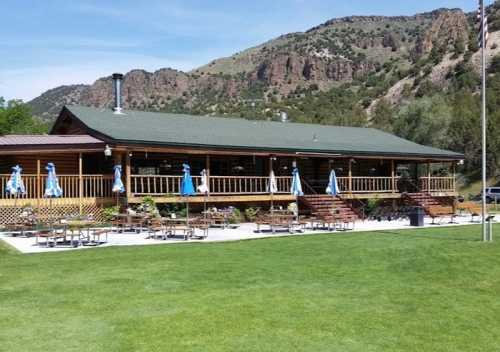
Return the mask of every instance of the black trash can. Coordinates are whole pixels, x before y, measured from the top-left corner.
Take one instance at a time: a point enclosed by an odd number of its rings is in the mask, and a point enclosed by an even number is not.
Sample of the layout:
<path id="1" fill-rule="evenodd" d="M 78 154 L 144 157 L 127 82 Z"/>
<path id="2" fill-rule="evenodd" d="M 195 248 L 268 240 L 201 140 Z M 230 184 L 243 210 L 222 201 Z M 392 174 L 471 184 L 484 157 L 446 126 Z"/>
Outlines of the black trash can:
<path id="1" fill-rule="evenodd" d="M 425 212 L 424 208 L 420 207 L 415 207 L 411 210 L 410 215 L 410 226 L 415 226 L 420 227 L 424 226 L 424 220 Z"/>

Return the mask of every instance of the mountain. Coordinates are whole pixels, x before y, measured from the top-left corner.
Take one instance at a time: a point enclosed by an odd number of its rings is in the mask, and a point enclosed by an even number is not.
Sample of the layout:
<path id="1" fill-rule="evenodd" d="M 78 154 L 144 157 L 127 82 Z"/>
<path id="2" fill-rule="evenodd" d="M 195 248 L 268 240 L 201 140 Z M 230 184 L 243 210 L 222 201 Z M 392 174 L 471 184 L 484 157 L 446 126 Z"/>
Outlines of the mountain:
<path id="1" fill-rule="evenodd" d="M 395 105 L 404 97 L 419 95 L 420 90 L 431 85 L 446 88 L 456 67 L 465 64 L 477 67 L 477 45 L 469 39 L 475 37 L 472 14 L 466 14 L 458 9 L 440 9 L 432 12 L 408 16 L 389 17 L 379 16 L 354 16 L 330 20 L 305 32 L 287 34 L 229 57 L 217 59 L 195 70 L 184 72 L 166 68 L 153 72 L 133 70 L 125 74 L 123 89 L 123 103 L 126 108 L 149 110 L 242 116 L 257 118 L 272 118 L 281 110 L 287 110 L 292 120 L 316 122 L 350 124 L 350 119 L 339 121 L 315 112 L 316 116 L 307 116 L 303 106 L 308 95 L 317 95 L 337 89 L 347 89 L 359 99 L 356 108 L 371 114 L 378 101 L 385 99 Z M 112 86 L 110 77 L 104 77 L 89 85 L 62 86 L 48 91 L 29 102 L 35 114 L 45 119 L 54 119 L 63 104 L 75 103 L 99 107 L 112 106 Z M 490 57 L 498 53 L 499 34 L 494 32 L 491 39 Z M 497 8 L 496 4 L 489 8 L 494 24 Z"/>
<path id="2" fill-rule="evenodd" d="M 465 153 L 465 164 L 459 167 L 462 184 L 478 179 L 481 162 L 481 137 L 480 52 L 477 41 L 476 13 L 463 13 L 460 9 L 439 9 L 431 12 L 409 16 L 388 17 L 382 16 L 354 16 L 330 20 L 305 32 L 287 34 L 225 58 L 220 58 L 187 73 L 167 68 L 152 72 L 133 70 L 125 74 L 122 92 L 125 108 L 207 115 L 232 116 L 253 119 L 278 119 L 280 112 L 287 112 L 291 121 L 311 123 L 374 127 L 418 143 Z M 500 2 L 496 1 L 487 8 L 489 22 L 490 38 L 486 49 L 487 63 L 488 169 L 492 178 L 500 173 Z M 64 104 L 76 103 L 98 107 L 112 107 L 112 77 L 103 77 L 89 85 L 63 86 L 47 91 L 29 103 L 35 114 L 51 122 Z M 435 171 L 446 175 L 447 166 Z"/>
<path id="3" fill-rule="evenodd" d="M 368 96 L 373 100 L 391 92 L 391 88 L 402 80 L 419 75 L 411 69 L 424 57 L 439 51 L 444 55 L 466 47 L 470 34 L 470 18 L 460 10 L 441 10 L 410 16 L 389 17 L 377 16 L 354 16 L 330 20 L 305 32 L 287 34 L 229 57 L 215 60 L 206 65 L 187 73 L 167 68 L 152 73 L 141 70 L 133 70 L 125 75 L 123 94 L 124 105 L 129 108 L 168 111 L 184 111 L 203 114 L 215 112 L 233 114 L 246 105 L 259 105 L 259 113 L 271 108 L 268 104 L 279 102 L 288 97 L 304 94 L 309 89 L 325 91 L 349 82 L 356 89 L 368 86 Z M 109 106 L 112 102 L 111 77 L 99 78 L 93 85 L 76 85 L 54 88 L 29 102 L 35 114 L 44 118 L 53 118 L 64 104 L 75 103 L 96 106 Z M 458 62 L 456 58 L 450 61 L 447 57 L 440 70 L 445 70 Z M 437 73 L 428 72 L 429 77 L 435 81 L 443 80 Z M 421 71 L 429 70 L 423 64 Z M 383 80 L 384 88 L 379 86 Z"/>

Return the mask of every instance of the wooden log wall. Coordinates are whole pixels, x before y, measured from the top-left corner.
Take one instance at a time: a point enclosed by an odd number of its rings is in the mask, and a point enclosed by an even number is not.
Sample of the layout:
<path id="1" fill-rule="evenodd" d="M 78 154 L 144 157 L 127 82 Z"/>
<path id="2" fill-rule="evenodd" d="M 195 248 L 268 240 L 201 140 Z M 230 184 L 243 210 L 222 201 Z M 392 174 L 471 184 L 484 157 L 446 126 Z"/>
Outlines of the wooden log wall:
<path id="1" fill-rule="evenodd" d="M 55 154 L 53 155 L 16 155 L 0 156 L 0 174 L 7 174 L 11 173 L 11 168 L 16 165 L 20 165 L 23 169 L 24 174 L 37 174 L 37 158 L 39 158 L 41 163 L 41 173 L 44 174 L 46 173 L 45 167 L 49 161 L 55 163 L 57 174 L 65 174 L 78 175 L 78 154 Z"/>

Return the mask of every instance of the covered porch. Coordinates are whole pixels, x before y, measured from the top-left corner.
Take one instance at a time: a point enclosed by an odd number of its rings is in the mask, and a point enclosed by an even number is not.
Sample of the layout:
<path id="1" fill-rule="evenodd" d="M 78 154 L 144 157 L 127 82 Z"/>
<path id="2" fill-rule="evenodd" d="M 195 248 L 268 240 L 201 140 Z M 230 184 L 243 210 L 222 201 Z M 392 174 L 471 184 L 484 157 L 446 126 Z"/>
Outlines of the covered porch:
<path id="1" fill-rule="evenodd" d="M 84 199 L 111 199 L 117 197 L 112 192 L 113 179 L 112 170 L 115 164 L 122 165 L 124 172 L 123 176 L 126 192 L 118 196 L 127 203 L 137 203 L 147 196 L 152 197 L 159 202 L 186 202 L 185 198 L 180 196 L 180 187 L 182 179 L 182 163 L 190 164 L 195 188 L 201 183 L 201 171 L 206 169 L 210 192 L 208 196 L 212 202 L 264 201 L 269 199 L 268 176 L 271 169 L 275 171 L 278 189 L 274 196 L 276 200 L 294 199 L 290 194 L 292 168 L 294 164 L 299 168 L 305 194 L 323 194 L 328 183 L 328 178 L 331 168 L 336 171 L 342 197 L 363 199 L 372 198 L 399 198 L 402 193 L 429 192 L 436 196 L 456 196 L 455 161 L 415 160 L 317 156 L 239 155 L 168 153 L 133 150 L 121 151 L 117 150 L 107 157 L 101 152 L 58 153 L 44 154 L 3 156 L 0 171 L 0 205 L 35 203 L 43 202 L 43 195 L 46 178 L 45 165 L 50 161 L 55 163 L 60 184 L 64 192 L 61 200 L 80 202 Z M 7 195 L 5 188 L 10 175 L 10 167 L 19 164 L 23 169 L 23 178 L 27 193 L 15 197 Z M 189 202 L 201 202 L 206 200 L 204 195 L 189 197 Z"/>

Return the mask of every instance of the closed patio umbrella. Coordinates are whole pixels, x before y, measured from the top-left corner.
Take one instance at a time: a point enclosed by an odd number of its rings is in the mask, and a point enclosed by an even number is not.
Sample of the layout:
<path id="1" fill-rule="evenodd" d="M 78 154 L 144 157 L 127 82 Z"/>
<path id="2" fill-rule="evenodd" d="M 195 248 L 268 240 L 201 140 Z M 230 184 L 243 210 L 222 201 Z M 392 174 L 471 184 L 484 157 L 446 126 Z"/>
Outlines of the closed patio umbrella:
<path id="1" fill-rule="evenodd" d="M 296 215 L 298 220 L 299 212 L 298 196 L 299 197 L 304 195 L 302 189 L 299 171 L 297 167 L 294 167 L 292 173 L 292 178 L 291 191 L 290 189 L 291 194 L 295 196 L 296 200 L 297 213 Z"/>
<path id="2" fill-rule="evenodd" d="M 182 179 L 180 192 L 182 197 L 187 197 L 191 196 L 195 194 L 195 191 L 192 178 L 190 172 L 190 166 L 187 164 L 183 164 L 183 170 L 184 174 Z M 186 199 L 186 205 L 187 211 L 186 215 L 187 219 L 187 223 L 189 220 L 189 203 Z"/>
<path id="3" fill-rule="evenodd" d="M 52 198 L 61 197 L 63 193 L 63 191 L 59 184 L 59 182 L 56 173 L 55 165 L 52 163 L 48 163 L 46 167 L 48 174 L 46 182 L 45 193 L 45 197 Z"/>
<path id="4" fill-rule="evenodd" d="M 48 173 L 45 190 L 44 196 L 49 198 L 49 202 L 50 212 L 52 212 L 52 198 L 57 198 L 63 196 L 63 191 L 59 184 L 59 182 L 56 173 L 55 165 L 52 163 L 47 163 L 46 169 Z"/>
<path id="5" fill-rule="evenodd" d="M 204 194 L 204 215 L 206 218 L 206 198 L 209 193 L 208 178 L 207 170 L 203 169 L 200 174 L 201 176 L 201 183 L 197 188 L 197 189 L 200 193 Z"/>
<path id="6" fill-rule="evenodd" d="M 269 176 L 268 186 L 267 189 L 270 194 L 271 198 L 271 213 L 273 213 L 273 207 L 274 209 L 273 201 L 273 197 L 274 193 L 277 193 L 278 191 L 277 183 L 274 171 L 272 170 L 271 169 Z"/>
<path id="7" fill-rule="evenodd" d="M 6 185 L 6 192 L 11 195 L 15 196 L 15 202 L 17 202 L 17 200 L 18 196 L 26 193 L 24 183 L 21 176 L 22 169 L 19 165 L 15 165 L 17 166 L 12 167 L 12 173 L 10 178 Z"/>
<path id="8" fill-rule="evenodd" d="M 116 193 L 116 197 L 117 205 L 118 206 L 119 193 L 123 193 L 125 192 L 125 188 L 121 178 L 122 172 L 122 166 L 120 165 L 115 165 L 114 168 L 114 181 L 112 189 L 112 193 Z"/>
<path id="9" fill-rule="evenodd" d="M 332 169 L 329 176 L 329 181 L 328 185 L 326 189 L 326 193 L 330 195 L 335 196 L 339 194 L 340 192 L 336 175 L 335 170 Z"/>

